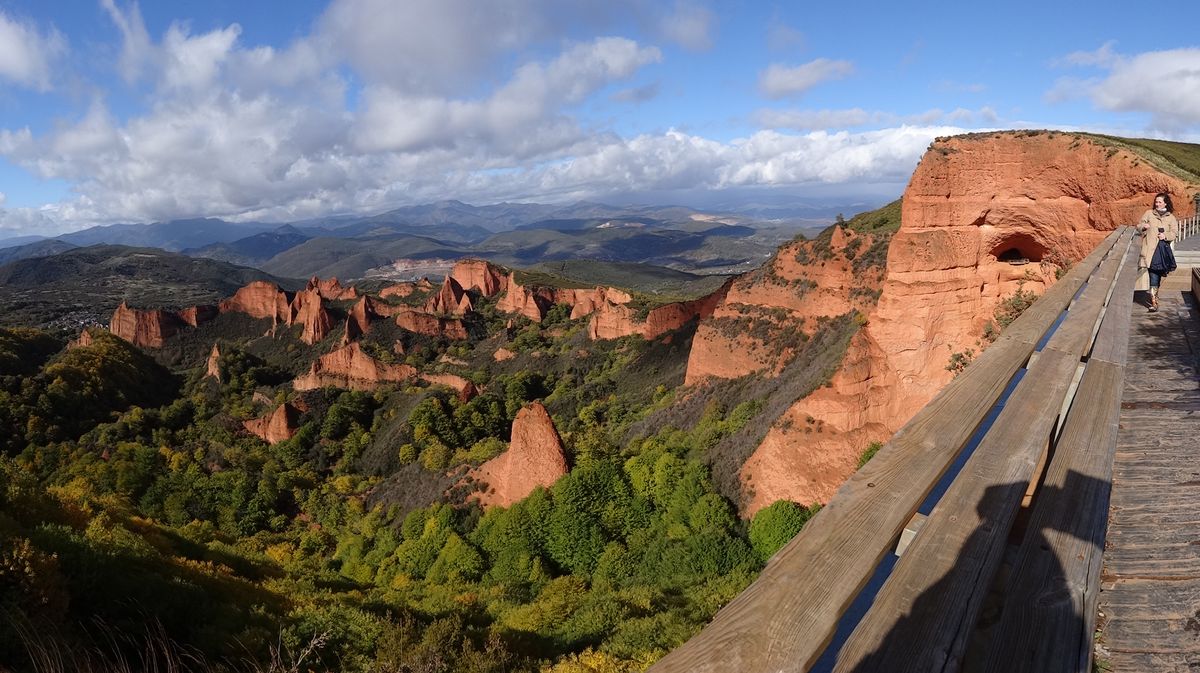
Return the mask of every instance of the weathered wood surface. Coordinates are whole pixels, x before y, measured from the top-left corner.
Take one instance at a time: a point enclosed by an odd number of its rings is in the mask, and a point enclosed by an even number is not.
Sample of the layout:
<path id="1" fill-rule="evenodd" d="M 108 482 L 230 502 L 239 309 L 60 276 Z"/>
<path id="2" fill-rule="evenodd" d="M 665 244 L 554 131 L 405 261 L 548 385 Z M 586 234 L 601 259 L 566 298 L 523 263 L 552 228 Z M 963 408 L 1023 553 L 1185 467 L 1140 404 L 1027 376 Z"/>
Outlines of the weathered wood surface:
<path id="1" fill-rule="evenodd" d="M 1048 671 L 1089 672 L 1111 483 L 1112 460 L 1116 445 L 1124 371 L 1119 365 L 1093 360 L 1088 366 L 1073 401 L 1035 505 L 1010 580 L 1000 624 L 993 635 L 986 668 L 989 673 L 1038 673 Z M 1110 315 L 1120 311 L 1113 305 Z M 1128 317 L 1127 300 L 1123 308 Z"/>
<path id="2" fill-rule="evenodd" d="M 1029 368 L 989 432 L 985 436 L 898 563 L 870 609 L 841 650 L 835 670 L 840 673 L 956 671 L 999 561 L 1016 512 L 1052 431 L 1078 361 L 1078 355 L 1045 348 Z"/>
<path id="3" fill-rule="evenodd" d="M 1137 246 L 1129 245 L 1123 264 L 1113 288 L 1113 296 L 1123 303 L 1126 308 L 1114 315 L 1107 315 L 1096 335 L 1089 359 L 1108 362 L 1124 367 L 1127 361 L 1128 343 L 1133 304 L 1132 300 L 1137 274 L 1137 259 L 1139 252 Z"/>
<path id="4" fill-rule="evenodd" d="M 1181 292 L 1163 292 L 1159 313 L 1149 313 L 1139 306 L 1134 306 L 1117 450 L 1114 463 L 1112 506 L 1104 555 L 1103 584 L 1099 607 L 1101 630 L 1098 656 L 1103 664 L 1123 673 L 1195 670 L 1200 666 L 1200 382 L 1195 367 L 1195 356 L 1184 335 L 1200 318 Z"/>
<path id="5" fill-rule="evenodd" d="M 956 458 L 1018 369 L 1024 365 L 1036 344 L 1124 232 L 1116 230 L 1090 255 L 1071 269 L 1049 292 L 1006 330 L 1006 335 L 982 353 L 963 374 L 948 385 L 899 432 L 864 468 L 852 476 L 801 533 L 775 555 L 755 582 L 718 613 L 712 622 L 700 633 L 649 669 L 655 673 L 798 671 L 808 670 L 827 645 L 840 618 L 885 554 L 891 550 L 908 520 Z M 1074 369 L 1077 360 L 1061 353 L 1048 365 Z M 1067 374 L 1061 384 L 1071 381 Z"/>

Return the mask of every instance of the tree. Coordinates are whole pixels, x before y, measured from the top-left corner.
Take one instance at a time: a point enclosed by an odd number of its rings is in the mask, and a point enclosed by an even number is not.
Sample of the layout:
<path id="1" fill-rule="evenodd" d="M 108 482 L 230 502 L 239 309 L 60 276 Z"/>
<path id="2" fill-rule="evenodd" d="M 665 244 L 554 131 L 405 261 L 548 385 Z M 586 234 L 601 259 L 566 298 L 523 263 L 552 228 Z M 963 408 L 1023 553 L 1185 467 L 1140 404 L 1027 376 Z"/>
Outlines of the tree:
<path id="1" fill-rule="evenodd" d="M 780 500 L 761 510 L 755 515 L 750 525 L 749 534 L 751 546 L 761 561 L 765 562 L 796 535 L 810 518 L 819 510 L 819 505 L 808 508 L 787 500 Z"/>

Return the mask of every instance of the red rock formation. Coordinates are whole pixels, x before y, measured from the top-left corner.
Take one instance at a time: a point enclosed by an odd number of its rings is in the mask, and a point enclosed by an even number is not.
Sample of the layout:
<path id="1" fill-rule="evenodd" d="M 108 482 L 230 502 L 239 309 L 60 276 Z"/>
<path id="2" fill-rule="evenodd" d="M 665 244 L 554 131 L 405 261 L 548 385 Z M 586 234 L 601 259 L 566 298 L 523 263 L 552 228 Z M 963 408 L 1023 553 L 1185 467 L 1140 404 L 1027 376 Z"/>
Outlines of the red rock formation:
<path id="1" fill-rule="evenodd" d="M 358 327 L 358 323 L 352 317 L 348 316 L 344 324 L 343 335 L 339 345 L 343 347 L 358 339 L 362 334 Z"/>
<path id="2" fill-rule="evenodd" d="M 629 304 L 632 300 L 632 296 L 625 291 L 609 287 L 600 287 L 593 290 L 573 290 L 568 302 L 572 304 L 572 311 L 569 317 L 573 320 L 585 317 L 606 306 Z M 563 302 L 566 298 L 556 296 L 557 302 Z"/>
<path id="3" fill-rule="evenodd" d="M 218 346 L 215 342 L 206 363 L 206 370 L 205 377 L 212 377 L 218 382 L 222 382 L 222 378 L 219 365 L 221 354 Z"/>
<path id="4" fill-rule="evenodd" d="M 293 383 L 294 390 L 308 390 L 327 386 L 363 390 L 372 390 L 382 383 L 407 381 L 416 377 L 418 370 L 408 365 L 382 363 L 363 352 L 359 343 L 355 342 L 322 356 L 312 364 L 308 373 L 296 379 Z"/>
<path id="5" fill-rule="evenodd" d="M 497 304 L 497 310 L 508 313 L 518 313 L 535 322 L 539 322 L 544 318 L 546 311 L 556 302 L 555 292 L 549 288 L 537 287 L 527 287 L 519 285 L 514 280 L 510 280 L 508 288 Z"/>
<path id="6" fill-rule="evenodd" d="M 474 288 L 479 290 L 483 297 L 491 297 L 507 290 L 510 279 L 509 273 L 502 268 L 480 259 L 465 259 L 457 261 L 449 275 L 463 288 L 469 290 Z"/>
<path id="7" fill-rule="evenodd" d="M 1137 157 L 1070 134 L 1014 132 L 939 139 L 924 156 L 904 193 L 901 229 L 892 240 L 881 298 L 854 340 L 832 384 L 799 401 L 777 422 L 741 473 L 755 494 L 747 509 L 750 513 L 780 497 L 806 503 L 826 501 L 854 469 L 856 458 L 871 440 L 887 439 L 932 398 L 953 375 L 945 369 L 951 353 L 978 347 L 979 336 L 1000 301 L 1020 287 L 1037 292 L 1052 283 L 1059 265 L 1082 258 L 1115 226 L 1135 222 L 1158 191 L 1172 192 L 1180 216 L 1190 215 L 1195 187 L 1164 174 Z M 1023 257 L 1034 263 L 1014 267 L 1001 257 Z M 802 418 L 822 428 L 822 432 L 804 434 Z"/>
<path id="8" fill-rule="evenodd" d="M 711 318 L 702 321 L 693 340 L 685 380 L 685 384 L 694 384 L 708 377 L 734 378 L 753 372 L 776 374 L 794 352 L 788 348 L 777 348 L 772 345 L 788 340 L 789 333 L 799 330 L 811 335 L 817 318 L 830 318 L 855 310 L 865 312 L 871 309 L 882 283 L 882 266 L 855 269 L 853 257 L 872 247 L 875 237 L 835 227 L 827 244 L 820 240 L 798 240 L 786 244 L 759 270 L 737 277 L 729 284 L 725 297 L 711 312 Z"/>
<path id="9" fill-rule="evenodd" d="M 260 418 L 244 421 L 243 426 L 247 431 L 272 445 L 291 438 L 298 430 L 298 420 L 300 416 L 300 410 L 290 404 L 285 403 L 281 405 L 271 413 Z"/>
<path id="10" fill-rule="evenodd" d="M 644 319 L 639 320 L 633 310 L 626 305 L 604 301 L 596 306 L 588 326 L 589 337 L 594 340 L 611 339 L 637 334 L 646 339 L 654 339 L 667 332 L 678 329 L 694 318 L 708 318 L 724 300 L 729 288 L 728 283 L 709 295 L 695 300 L 666 304 L 650 310 Z M 600 299 L 608 299 L 603 294 Z"/>
<path id="11" fill-rule="evenodd" d="M 540 402 L 533 402 L 519 411 L 512 425 L 511 442 L 508 450 L 472 471 L 471 477 L 488 485 L 489 489 L 479 495 L 481 503 L 486 506 L 509 506 L 527 496 L 538 486 L 550 487 L 568 471 L 562 443 L 547 411 Z"/>
<path id="12" fill-rule="evenodd" d="M 94 342 L 94 337 L 91 332 L 91 328 L 85 328 L 79 335 L 77 338 L 68 342 L 67 349 L 70 350 L 77 348 L 91 346 Z"/>
<path id="13" fill-rule="evenodd" d="M 422 374 L 420 378 L 432 384 L 441 385 L 448 387 L 455 391 L 460 401 L 465 402 L 469 401 L 479 394 L 478 388 L 470 381 L 462 377 L 451 374 Z"/>
<path id="14" fill-rule="evenodd" d="M 221 302 L 219 306 L 220 312 L 242 312 L 256 318 L 266 318 L 278 323 L 288 323 L 290 316 L 289 302 L 286 294 L 276 284 L 265 281 L 254 281 L 237 291 L 233 297 Z"/>
<path id="15" fill-rule="evenodd" d="M 323 340 L 332 330 L 332 318 L 324 308 L 321 294 L 315 289 L 309 289 L 296 294 L 289 307 L 288 325 L 299 323 L 302 325 L 300 340 L 311 345 Z"/>
<path id="16" fill-rule="evenodd" d="M 137 346 L 148 348 L 161 348 L 167 338 L 177 333 L 182 328 L 182 321 L 173 313 L 157 309 L 149 310 L 137 310 L 129 308 L 123 301 L 114 312 L 110 322 L 109 331 Z"/>
<path id="17" fill-rule="evenodd" d="M 498 362 L 509 360 L 514 358 L 517 355 L 512 351 L 500 346 L 493 355 L 493 359 Z"/>
<path id="18" fill-rule="evenodd" d="M 424 307 L 427 312 L 435 314 L 441 314 L 464 315 L 472 309 L 471 301 L 461 285 L 451 276 L 446 276 L 439 292 L 430 297 Z"/>
<path id="19" fill-rule="evenodd" d="M 406 308 L 400 308 L 395 315 L 396 324 L 402 328 L 415 333 L 433 336 L 441 336 L 456 340 L 464 340 L 468 338 L 468 334 L 462 320 L 455 318 L 442 318 L 416 309 Z"/>
<path id="20" fill-rule="evenodd" d="M 325 280 L 322 280 L 314 275 L 308 282 L 305 289 L 307 291 L 316 290 L 322 298 L 332 301 L 343 300 L 350 300 L 355 299 L 359 296 L 355 287 L 342 287 L 336 277 Z"/>
<path id="21" fill-rule="evenodd" d="M 409 296 L 417 291 L 416 283 L 410 282 L 403 282 L 383 288 L 380 292 L 380 297 L 386 298 L 389 297 L 396 297 L 403 298 Z"/>
<path id="22" fill-rule="evenodd" d="M 348 316 L 348 321 L 354 323 L 358 334 L 365 334 L 369 328 L 371 321 L 380 315 L 376 309 L 375 304 L 368 296 L 364 295 L 351 309 Z"/>
<path id="23" fill-rule="evenodd" d="M 178 315 L 182 321 L 192 327 L 196 327 L 203 323 L 213 319 L 219 314 L 218 307 L 210 305 L 200 305 L 183 309 Z"/>

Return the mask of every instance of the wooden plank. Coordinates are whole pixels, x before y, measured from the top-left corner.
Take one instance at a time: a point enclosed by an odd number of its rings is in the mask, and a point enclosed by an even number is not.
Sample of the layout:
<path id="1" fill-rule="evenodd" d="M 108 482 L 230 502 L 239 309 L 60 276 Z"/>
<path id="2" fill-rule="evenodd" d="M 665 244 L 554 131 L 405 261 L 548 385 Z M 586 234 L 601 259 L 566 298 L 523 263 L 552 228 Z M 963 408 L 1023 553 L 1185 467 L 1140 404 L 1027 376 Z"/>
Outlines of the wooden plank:
<path id="1" fill-rule="evenodd" d="M 1108 621 L 1104 630 L 1103 643 L 1108 650 L 1143 652 L 1188 652 L 1200 654 L 1200 579 L 1193 578 L 1175 581 L 1151 580 L 1120 580 L 1105 596 L 1105 617 Z"/>
<path id="2" fill-rule="evenodd" d="M 1046 331 L 1044 325 L 1052 324 L 1068 306 L 1076 293 L 1100 263 L 1111 251 L 1124 232 L 1118 229 L 1109 234 L 1089 255 L 1075 265 L 1016 320 L 1004 330 L 999 340 L 1013 340 L 1033 344 L 1038 343 Z"/>
<path id="3" fill-rule="evenodd" d="M 1099 669 L 1106 673 L 1110 671 L 1121 673 L 1193 673 L 1200 668 L 1200 654 L 1190 653 L 1132 653 L 1114 652 L 1106 658 L 1104 664 L 1106 668 Z"/>
<path id="4" fill-rule="evenodd" d="M 1121 265 L 1125 257 L 1124 248 L 1119 245 L 1114 248 L 1114 253 L 1120 248 L 1120 254 L 1112 254 L 1105 258 L 1088 280 L 1087 285 L 1068 309 L 1068 314 L 1047 343 L 1045 348 L 1052 348 L 1073 354 L 1078 358 L 1082 356 L 1103 314 L 1117 270 Z"/>
<path id="5" fill-rule="evenodd" d="M 718 671 L 758 672 L 807 669 L 824 650 L 844 612 L 885 554 L 890 552 L 903 529 L 936 482 L 944 474 L 1032 350 L 1032 344 L 1013 341 L 993 344 L 961 375 L 952 381 L 881 449 L 873 459 L 851 477 L 803 530 L 774 556 L 756 581 L 723 608 L 705 629 L 650 668 L 655 673 L 714 673 Z"/>
<path id="6" fill-rule="evenodd" d="M 1089 673 L 1110 491 L 1124 373 L 1122 367 L 1101 361 L 1090 362 L 1075 396 L 1036 502 L 1012 572 L 1001 620 L 992 639 L 986 667 L 987 673 L 1062 671 Z"/>
<path id="7" fill-rule="evenodd" d="M 956 671 L 1000 558 L 1019 503 L 1049 437 L 1078 358 L 1060 351 L 1044 350 L 1018 385 L 1002 412 L 894 569 L 874 603 L 842 649 L 834 670 L 840 673 Z"/>
<path id="8" fill-rule="evenodd" d="M 1125 257 L 1125 263 L 1118 276 L 1105 316 L 1088 359 L 1110 362 L 1122 366 L 1126 365 L 1133 301 L 1133 295 L 1137 272 L 1137 260 L 1138 250 L 1131 245 Z"/>

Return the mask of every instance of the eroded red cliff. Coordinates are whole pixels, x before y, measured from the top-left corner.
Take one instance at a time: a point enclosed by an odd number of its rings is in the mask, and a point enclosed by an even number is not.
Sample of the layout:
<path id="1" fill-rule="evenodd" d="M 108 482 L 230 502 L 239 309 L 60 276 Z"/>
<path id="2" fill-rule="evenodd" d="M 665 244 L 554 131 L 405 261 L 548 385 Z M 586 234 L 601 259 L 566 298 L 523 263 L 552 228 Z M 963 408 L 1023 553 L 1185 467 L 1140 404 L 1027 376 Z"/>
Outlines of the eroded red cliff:
<path id="1" fill-rule="evenodd" d="M 1020 289 L 1041 294 L 1060 268 L 1085 256 L 1112 228 L 1137 221 L 1157 191 L 1172 192 L 1179 216 L 1191 215 L 1194 187 L 1163 173 L 1134 155 L 1073 134 L 1016 132 L 984 134 L 937 140 L 922 159 L 903 196 L 902 225 L 890 244 L 881 298 L 854 339 L 831 384 L 798 401 L 773 427 L 741 472 L 753 496 L 746 509 L 750 513 L 780 498 L 806 503 L 825 502 L 856 466 L 857 458 L 871 441 L 887 440 L 953 377 L 946 367 L 952 354 L 982 348 L 981 335 L 999 303 Z M 734 284 L 747 303 L 751 286 Z M 835 301 L 824 310 L 838 310 Z"/>
<path id="2" fill-rule="evenodd" d="M 234 296 L 220 303 L 219 308 L 220 312 L 241 312 L 256 318 L 266 318 L 278 323 L 288 323 L 290 316 L 289 300 L 285 292 L 273 283 L 266 281 L 254 281 L 239 289 Z"/>
<path id="3" fill-rule="evenodd" d="M 405 364 L 388 364 L 375 359 L 363 351 L 359 342 L 354 342 L 316 359 L 306 374 L 294 380 L 293 388 L 297 390 L 308 390 L 326 386 L 362 390 L 372 390 L 384 383 L 409 381 L 417 376 L 417 369 Z"/>
<path id="4" fill-rule="evenodd" d="M 183 326 L 183 321 L 174 313 L 158 309 L 144 310 L 132 309 L 123 301 L 114 312 L 110 321 L 109 329 L 113 334 L 141 347 L 152 348 L 161 348 L 167 338 L 177 333 Z"/>

